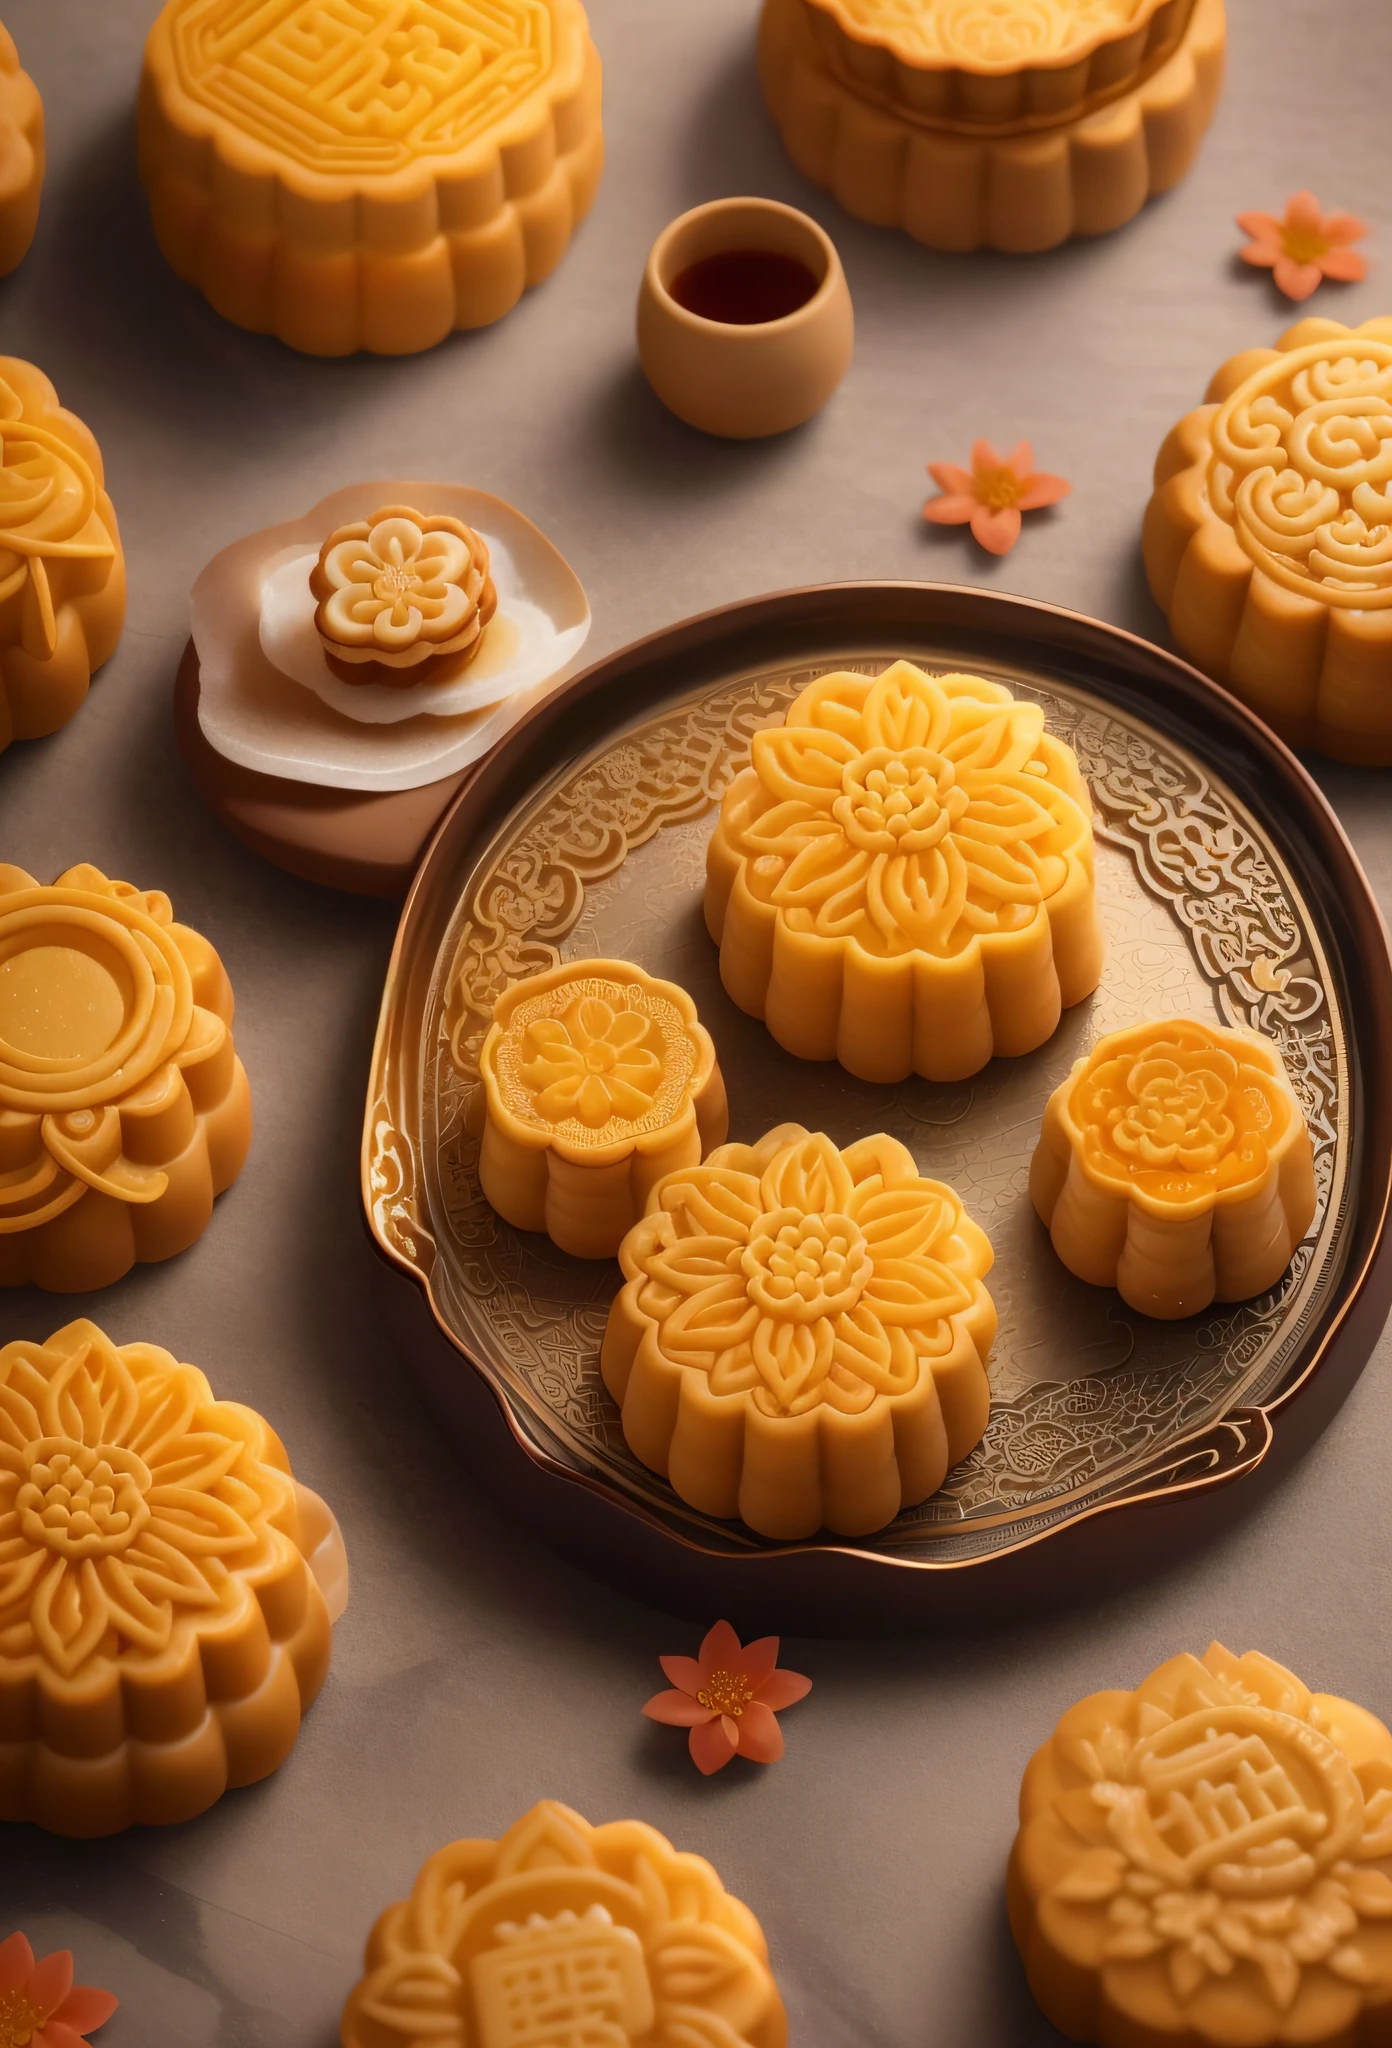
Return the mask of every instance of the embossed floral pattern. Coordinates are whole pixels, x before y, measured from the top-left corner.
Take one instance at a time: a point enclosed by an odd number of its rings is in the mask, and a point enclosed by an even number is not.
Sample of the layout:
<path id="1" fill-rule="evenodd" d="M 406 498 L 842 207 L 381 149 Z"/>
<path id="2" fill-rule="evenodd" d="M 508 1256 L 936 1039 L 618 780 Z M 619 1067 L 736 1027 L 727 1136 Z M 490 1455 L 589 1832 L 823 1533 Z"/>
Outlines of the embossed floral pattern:
<path id="1" fill-rule="evenodd" d="M 908 61 L 950 63 L 993 69 L 1009 69 L 1036 59 L 1084 55 L 1091 46 L 1139 26 L 1155 12 L 1160 0 L 836 0 L 836 11 L 866 35 L 889 44 L 896 54 Z"/>
<path id="2" fill-rule="evenodd" d="M 88 459 L 71 441 L 27 415 L 20 393 L 0 377 L 0 604 L 18 597 L 22 646 L 37 659 L 50 659 L 57 649 L 58 622 L 51 577 L 54 565 L 63 562 L 112 563 L 117 551 L 98 511 L 99 482 Z"/>
<path id="3" fill-rule="evenodd" d="M 232 994 L 218 956 L 201 936 L 174 922 L 168 897 L 114 881 L 86 865 L 69 870 L 47 888 L 17 868 L 0 868 L 0 1280 L 79 1289 L 108 1283 L 138 1258 L 162 1258 L 192 1242 L 207 1222 L 214 1195 L 232 1182 L 245 1156 L 251 1128 L 246 1077 L 232 1045 Z"/>
<path id="4" fill-rule="evenodd" d="M 948 1187 L 921 1177 L 907 1148 L 885 1135 L 861 1140 L 842 1153 L 827 1136 L 783 1125 L 754 1147 L 724 1147 L 700 1167 L 666 1177 L 619 1253 L 627 1284 L 611 1310 L 602 1363 L 606 1383 L 623 1409 L 626 1435 L 637 1454 L 671 1475 L 685 1498 L 708 1491 L 718 1514 L 737 1510 L 757 1529 L 782 1513 L 808 1513 L 799 1491 L 792 1507 L 773 1441 L 760 1451 L 773 1500 L 740 1484 L 739 1429 L 753 1430 L 762 1447 L 767 1426 L 817 1415 L 867 1419 L 879 1406 L 887 1439 L 869 1458 L 887 1448 L 893 1485 L 880 1467 L 847 1478 L 845 1504 L 816 1497 L 819 1514 L 879 1515 L 872 1528 L 899 1512 L 903 1490 L 893 1456 L 904 1454 L 915 1499 L 926 1496 L 980 1435 L 988 1410 L 984 1366 L 996 1319 L 981 1278 L 992 1264 L 989 1244 Z M 684 1428 L 701 1437 L 704 1401 L 730 1404 L 730 1443 L 719 1460 L 686 1459 Z M 967 1387 L 952 1443 L 937 1406 L 933 1375 L 941 1369 Z M 789 1429 L 787 1456 L 816 1456 L 814 1439 Z M 679 1395 L 661 1390 L 690 1373 L 706 1391 Z M 909 1456 L 915 1428 L 925 1439 Z"/>
<path id="5" fill-rule="evenodd" d="M 337 660 L 349 664 L 371 663 L 405 671 L 402 681 L 415 681 L 412 671 L 436 657 L 458 654 L 477 643 L 497 601 L 488 575 L 489 553 L 481 537 L 459 520 L 443 516 L 428 518 L 410 509 L 388 507 L 353 525 L 338 529 L 324 543 L 310 583 L 319 601 L 315 616 L 322 646 Z"/>
<path id="6" fill-rule="evenodd" d="M 340 2028 L 345 2048 L 405 2048 L 427 2038 L 445 2048 L 559 2048 L 563 2044 L 644 2044 L 644 2048 L 786 2048 L 786 2016 L 768 1966 L 765 1939 L 752 1913 L 724 1891 L 714 1870 L 701 1858 L 679 1852 L 654 1829 L 632 1820 L 593 1827 L 566 1807 L 544 1800 L 497 1841 L 458 1841 L 438 1851 L 423 1867 L 408 1901 L 391 1907 L 378 1923 L 367 1948 L 366 1973 L 349 1998 Z"/>
<path id="7" fill-rule="evenodd" d="M 1392 1995 L 1392 1735 L 1370 1716 L 1338 1699 L 1313 1697 L 1294 1675 L 1253 1652 L 1238 1660 L 1215 1644 L 1202 1662 L 1184 1655 L 1159 1668 L 1135 1693 L 1101 1693 L 1072 1709 L 1029 1769 L 1011 1877 L 1012 1917 L 1044 2009 L 1070 2033 L 1073 2006 L 1058 2003 L 1066 1973 L 1092 1972 L 1107 2009 L 1136 2027 L 1215 2044 L 1240 2038 L 1252 2048 L 1300 2039 L 1352 2037 L 1361 2011 Z"/>
<path id="8" fill-rule="evenodd" d="M 569 1018 L 539 1017 L 526 1028 L 524 1042 L 531 1057 L 518 1065 L 518 1076 L 531 1093 L 536 1114 L 554 1124 L 575 1120 L 595 1130 L 615 1119 L 633 1123 L 650 1113 L 664 1077 L 664 1060 L 645 1043 L 652 1030 L 651 1018 L 597 995 L 580 998 L 569 1007 Z"/>
<path id="9" fill-rule="evenodd" d="M 1266 1059 L 1242 1057 L 1246 1048 L 1237 1033 L 1220 1036 L 1202 1025 L 1180 1021 L 1121 1036 L 1121 1049 L 1104 1046 L 1072 1086 L 1069 1111 L 1083 1137 L 1085 1163 L 1102 1181 L 1144 1190 L 1159 1202 L 1188 1203 L 1205 1195 L 1235 1192 L 1261 1181 L 1268 1169 L 1269 1144 L 1285 1137 L 1292 1117 L 1289 1091 Z"/>

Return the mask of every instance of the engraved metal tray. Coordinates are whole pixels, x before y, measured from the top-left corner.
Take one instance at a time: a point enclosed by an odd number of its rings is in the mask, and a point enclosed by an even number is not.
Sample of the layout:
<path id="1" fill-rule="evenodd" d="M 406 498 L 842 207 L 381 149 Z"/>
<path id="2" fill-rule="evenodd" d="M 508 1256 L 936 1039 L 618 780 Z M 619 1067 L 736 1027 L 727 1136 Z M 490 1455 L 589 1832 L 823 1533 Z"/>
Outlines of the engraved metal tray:
<path id="1" fill-rule="evenodd" d="M 571 683 L 493 755 L 442 825 L 405 908 L 383 999 L 363 1141 L 363 1199 L 378 1248 L 422 1288 L 437 1335 L 425 1374 L 469 1438 L 479 1437 L 478 1410 L 451 1398 L 471 1366 L 485 1380 L 531 1469 L 520 1503 L 579 1551 L 674 1605 L 793 1595 L 809 1627 L 837 1612 L 931 1608 L 946 1581 L 1036 1586 L 1042 1572 L 1156 1554 L 1214 1522 L 1199 1503 L 1236 1479 L 1275 1473 L 1328 1420 L 1385 1318 L 1392 1268 L 1380 1254 L 1392 1168 L 1392 1088 L 1381 1051 L 1392 1023 L 1392 972 L 1376 904 L 1335 819 L 1297 761 L 1235 702 L 1175 659 L 1116 630 L 1024 600 L 934 586 L 860 583 L 757 599 L 688 623 L 610 658 Z M 926 1174 L 951 1182 L 995 1246 L 989 1285 L 1000 1313 L 987 1435 L 936 1495 L 872 1538 L 777 1545 L 688 1508 L 629 1452 L 597 1361 L 618 1264 L 577 1261 L 499 1221 L 481 1196 L 465 1116 L 489 1009 L 508 980 L 593 954 L 625 957 L 690 989 L 716 1041 L 731 1100 L 731 1137 L 747 1141 L 791 1118 L 846 1142 L 880 1129 L 906 1142 Z M 759 726 L 777 722 L 800 687 L 832 667 L 875 673 L 901 655 L 931 669 L 968 668 L 1043 704 L 1049 729 L 1074 747 L 1092 789 L 1108 957 L 1101 986 L 1039 1051 L 953 1085 L 877 1086 L 786 1054 L 726 997 L 701 914 L 705 848 L 719 798 Z M 1064 1271 L 1028 1201 L 1027 1172 L 1046 1096 L 1099 1035 L 1145 1015 L 1200 1015 L 1259 1029 L 1277 1042 L 1314 1134 L 1320 1204 L 1312 1230 L 1274 1293 L 1181 1323 L 1153 1323 Z"/>

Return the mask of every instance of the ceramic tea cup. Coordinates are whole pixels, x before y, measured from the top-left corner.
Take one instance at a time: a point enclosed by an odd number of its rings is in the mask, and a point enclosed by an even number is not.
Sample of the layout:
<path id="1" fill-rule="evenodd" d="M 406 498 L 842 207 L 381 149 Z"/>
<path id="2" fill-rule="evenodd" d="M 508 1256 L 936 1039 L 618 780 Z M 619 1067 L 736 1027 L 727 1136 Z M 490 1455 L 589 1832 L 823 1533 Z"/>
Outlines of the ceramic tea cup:
<path id="1" fill-rule="evenodd" d="M 642 367 L 659 398 L 682 420 L 708 433 L 729 438 L 755 438 L 779 434 L 808 420 L 828 401 L 846 372 L 853 350 L 854 316 L 846 279 L 834 244 L 817 223 L 792 207 L 763 198 L 731 198 L 703 205 L 677 218 L 658 236 L 649 256 L 638 300 L 637 335 Z"/>

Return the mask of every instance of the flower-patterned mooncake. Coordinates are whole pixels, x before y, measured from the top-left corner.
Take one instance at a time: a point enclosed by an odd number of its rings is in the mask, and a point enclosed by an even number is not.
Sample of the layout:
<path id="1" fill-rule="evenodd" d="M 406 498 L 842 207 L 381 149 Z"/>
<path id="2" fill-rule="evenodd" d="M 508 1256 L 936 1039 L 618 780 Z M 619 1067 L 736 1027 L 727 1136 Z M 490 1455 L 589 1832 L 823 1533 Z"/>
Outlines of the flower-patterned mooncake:
<path id="1" fill-rule="evenodd" d="M 1117 1287 L 1128 1305 L 1149 1316 L 1171 1319 L 1201 1313 L 1213 1300 L 1238 1301 L 1263 1293 L 1279 1281 L 1314 1217 L 1316 1202 L 1313 1149 L 1306 1121 L 1275 1046 L 1251 1035 L 1188 1019 L 1142 1023 L 1103 1038 L 1049 1099 L 1031 1169 L 1030 1193 L 1062 1262 L 1085 1282 Z"/>
<path id="2" fill-rule="evenodd" d="M 1346 1699 L 1313 1693 L 1292 1673 L 1255 1651 L 1237 1658 L 1215 1642 L 1201 1661 L 1185 1653 L 1160 1666 L 1134 1691 L 1101 1691 L 1072 1706 L 1026 1769 L 1007 1889 L 1011 1922 L 1035 1997 L 1054 2026 L 1073 2040 L 1117 2048 L 1163 2040 L 1167 2048 L 1346 2048 L 1383 2041 L 1392 2000 L 1392 1733 L 1370 1713 Z"/>
<path id="3" fill-rule="evenodd" d="M 1180 646 L 1203 670 L 1232 690 L 1291 746 L 1312 746 L 1333 757 L 1364 766 L 1392 765 L 1392 318 L 1375 319 L 1354 330 L 1327 319 L 1309 318 L 1287 331 L 1275 349 L 1251 349 L 1227 362 L 1209 385 L 1206 403 L 1179 423 L 1160 450 L 1142 539 L 1149 584 Z"/>
<path id="4" fill-rule="evenodd" d="M 294 1481 L 284 1447 L 266 1422 L 246 1406 L 216 1400 L 202 1373 L 151 1344 L 113 1345 L 92 1322 L 78 1320 L 42 1343 L 17 1341 L 0 1348 L 0 1821 L 30 1821 L 67 1836 L 101 1836 L 134 1824 L 182 1822 L 205 1810 L 230 1786 L 250 1784 L 275 1770 L 288 1753 L 329 1665 L 331 1624 L 346 1603 L 346 1566 L 338 1527 L 320 1499 Z"/>
<path id="5" fill-rule="evenodd" d="M 386 1909 L 366 1944 L 365 1975 L 349 1997 L 340 2025 L 342 2048 L 417 2048 L 426 2040 L 457 2048 L 671 2048 L 787 2048 L 787 2023 L 762 1930 L 749 1909 L 725 1891 L 714 1868 L 639 1821 L 616 1821 L 595 1828 L 566 1806 L 544 1799 L 497 1840 L 454 1841 L 428 1858 L 407 1900 Z"/>
<path id="6" fill-rule="evenodd" d="M 486 627 L 497 609 L 497 593 L 489 574 L 489 549 L 478 532 L 449 515 L 425 515 L 409 507 L 387 506 L 364 519 L 335 529 L 324 541 L 311 580 L 317 634 L 332 672 L 349 683 L 378 683 L 403 689 L 457 674 L 478 654 Z"/>
<path id="7" fill-rule="evenodd" d="M 58 1292 L 109 1286 L 137 1261 L 159 1261 L 189 1248 L 210 1221 L 214 1199 L 234 1181 L 245 1159 L 251 1132 L 250 1090 L 232 1038 L 233 995 L 222 962 L 206 938 L 174 921 L 168 897 L 109 879 L 90 864 L 72 868 L 46 887 L 18 868 L 0 865 L 0 1285 L 34 1284 Z"/>
<path id="8" fill-rule="evenodd" d="M 983 1280 L 992 1263 L 991 1245 L 950 1188 L 921 1176 L 908 1149 L 888 1135 L 866 1137 L 840 1152 L 830 1138 L 785 1124 L 751 1146 L 727 1144 L 699 1167 L 669 1175 L 652 1190 L 647 1213 L 626 1238 L 619 1254 L 626 1284 L 611 1306 L 600 1365 L 632 1450 L 694 1507 L 721 1518 L 739 1517 L 764 1536 L 796 1540 L 824 1527 L 845 1535 L 869 1534 L 933 1493 L 986 1430 L 990 1399 L 986 1365 L 998 1320 Z"/>
<path id="9" fill-rule="evenodd" d="M 642 1211 L 655 1182 L 675 1168 L 695 1165 L 724 1138 L 729 1124 L 725 1091 L 713 1044 L 687 992 L 626 962 L 603 959 L 572 962 L 515 984 L 499 998 L 478 1060 L 482 1084 L 472 1116 L 483 1128 L 479 1173 L 484 1194 L 498 1213 L 517 1228 L 547 1232 L 560 1248 L 582 1258 L 611 1258 Z"/>
<path id="10" fill-rule="evenodd" d="M 705 920 L 721 951 L 721 980 L 740 1008 L 764 1019 L 777 1042 L 805 1060 L 836 1060 L 861 1079 L 896 1083 L 914 1072 L 939 1082 L 969 1077 L 996 1055 L 1029 1053 L 1052 1036 L 1062 1013 L 1097 987 L 1104 945 L 1096 907 L 1090 797 L 1071 748 L 1045 731 L 1043 710 L 1000 685 L 967 675 L 930 676 L 901 660 L 876 679 L 848 672 L 824 675 L 797 696 L 782 726 L 754 734 L 751 765 L 730 784 L 708 852 Z"/>

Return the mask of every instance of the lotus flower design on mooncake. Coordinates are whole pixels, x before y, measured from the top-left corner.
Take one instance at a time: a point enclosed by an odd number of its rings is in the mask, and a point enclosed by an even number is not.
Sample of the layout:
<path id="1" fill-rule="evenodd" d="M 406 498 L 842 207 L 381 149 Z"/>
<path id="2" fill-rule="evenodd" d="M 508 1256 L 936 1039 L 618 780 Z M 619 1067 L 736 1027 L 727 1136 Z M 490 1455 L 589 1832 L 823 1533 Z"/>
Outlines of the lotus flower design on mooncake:
<path id="1" fill-rule="evenodd" d="M 1233 691 L 1286 741 L 1362 765 L 1392 765 L 1392 319 L 1375 319 L 1356 329 L 1313 317 L 1288 330 L 1275 349 L 1253 349 L 1228 361 L 1209 384 L 1208 402 L 1178 424 L 1160 452 L 1142 540 L 1149 583 L 1181 647 L 1204 670 Z"/>
<path id="2" fill-rule="evenodd" d="M 1052 1035 L 1062 1012 L 1097 987 L 1103 941 L 1096 909 L 1090 799 L 1073 751 L 1045 731 L 1042 709 L 992 682 L 968 675 L 931 676 L 902 660 L 876 678 L 841 672 L 819 678 L 795 699 L 782 726 L 754 734 L 752 763 L 727 789 L 707 861 L 706 921 L 721 950 L 721 980 L 739 1007 L 764 1019 L 777 1042 L 803 1059 L 835 1059 L 863 1079 L 893 1083 L 914 1072 L 939 1081 L 976 1073 L 994 1055 L 1030 1052 Z"/>
<path id="3" fill-rule="evenodd" d="M 992 1264 L 991 1245 L 950 1188 L 922 1177 L 906 1147 L 885 1135 L 864 1138 L 841 1152 L 828 1137 L 785 1124 L 750 1146 L 726 1145 L 699 1167 L 670 1174 L 653 1189 L 644 1219 L 629 1232 L 618 1255 L 627 1283 L 611 1307 L 601 1361 L 605 1384 L 620 1406 L 629 1447 L 688 1503 L 719 1518 L 739 1517 L 765 1536 L 792 1539 L 826 1527 L 844 1535 L 869 1534 L 933 1493 L 984 1432 L 990 1407 L 986 1363 L 998 1321 L 982 1279 Z"/>
<path id="4" fill-rule="evenodd" d="M 677 1167 L 695 1164 L 727 1135 L 726 1091 L 712 1042 L 687 992 L 623 961 L 582 959 L 517 983 L 499 998 L 478 1060 L 482 1083 L 471 1118 L 482 1133 L 479 1173 L 483 1192 L 500 1215 L 517 1228 L 546 1231 L 561 1248 L 579 1257 L 612 1258 L 660 1177 Z"/>
<path id="5" fill-rule="evenodd" d="M 323 1502 L 296 1484 L 279 1438 L 252 1409 L 216 1400 L 203 1374 L 150 1344 L 115 1346 L 91 1323 L 79 1320 L 41 1344 L 18 1340 L 0 1350 L 0 1817 L 82 1837 L 109 1834 L 137 1822 L 175 1822 L 202 1812 L 228 1788 L 265 1777 L 283 1761 L 328 1667 L 331 1613 L 307 1558 L 323 1550 L 329 1589 L 347 1589 L 341 1538 Z"/>
<path id="6" fill-rule="evenodd" d="M 1312 1144 L 1302 1112 L 1275 1047 L 1253 1036 L 1187 1019 L 1144 1023 L 1104 1037 L 1049 1100 L 1031 1170 L 1031 1195 L 1062 1262 L 1086 1282 L 1116 1286 L 1130 1306 L 1153 1317 L 1176 1318 L 1201 1312 L 1215 1299 L 1233 1302 L 1261 1294 L 1278 1282 L 1314 1218 L 1316 1199 Z"/>
<path id="7" fill-rule="evenodd" d="M 452 678 L 479 652 L 485 629 L 497 608 L 497 594 L 489 573 L 489 550 L 482 538 L 462 521 L 443 515 L 427 516 L 407 507 L 388 506 L 359 522 L 335 529 L 324 542 L 310 584 L 318 603 L 314 622 L 330 668 L 345 681 L 411 687 L 447 672 Z"/>
<path id="8" fill-rule="evenodd" d="M 753 1913 L 725 1890 L 709 1862 L 675 1848 L 653 1828 L 634 1820 L 593 1827 L 571 1809 L 546 1799 L 497 1840 L 454 1841 L 427 1860 L 407 1901 L 391 1906 L 378 1920 L 366 1948 L 366 1972 L 347 2002 L 339 2030 L 343 2048 L 413 2048 L 427 2040 L 444 2048 L 787 2048 L 787 2017 L 768 1965 L 767 1943 Z"/>
<path id="9" fill-rule="evenodd" d="M 45 888 L 19 868 L 0 866 L 0 1285 L 34 1284 L 60 1292 L 108 1286 L 139 1261 L 161 1260 L 188 1248 L 209 1222 L 214 1202 L 241 1170 L 250 1141 L 250 1090 L 232 1039 L 233 995 L 222 963 L 207 939 L 174 921 L 170 901 L 81 864 Z"/>
<path id="10" fill-rule="evenodd" d="M 1008 1888 L 1011 1921 L 1035 1996 L 1053 2024 L 1073 2040 L 1107 2045 L 1160 2039 L 1176 2048 L 1324 2047 L 1381 2040 L 1392 1995 L 1392 1733 L 1362 1707 L 1330 1695 L 1313 1695 L 1295 1675 L 1255 1651 L 1237 1658 L 1215 1642 L 1201 1661 L 1185 1653 L 1160 1666 L 1134 1691 L 1100 1691 L 1071 1708 L 1026 1770 Z"/>

